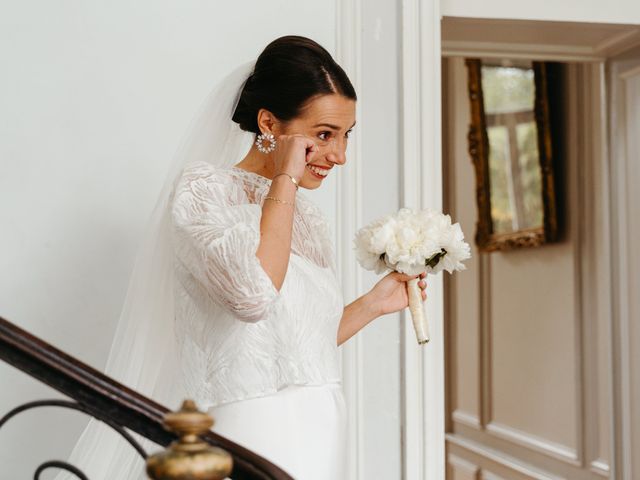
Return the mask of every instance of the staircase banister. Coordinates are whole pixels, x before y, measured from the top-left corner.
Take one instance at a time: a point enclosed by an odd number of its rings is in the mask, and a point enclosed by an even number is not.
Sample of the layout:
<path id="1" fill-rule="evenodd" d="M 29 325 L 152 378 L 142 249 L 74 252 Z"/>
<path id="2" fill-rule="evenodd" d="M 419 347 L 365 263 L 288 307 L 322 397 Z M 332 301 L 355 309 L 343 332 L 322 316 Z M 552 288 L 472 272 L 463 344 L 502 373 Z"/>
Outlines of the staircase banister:
<path id="1" fill-rule="evenodd" d="M 146 397 L 111 378 L 0 316 L 0 359 L 73 399 L 86 411 L 99 420 L 115 422 L 165 447 L 177 436 L 162 427 L 163 416 L 169 409 Z M 210 430 L 202 438 L 210 444 L 221 448 L 232 454 L 234 462 L 233 479 L 292 480 L 291 476 L 273 463 L 240 445 Z"/>

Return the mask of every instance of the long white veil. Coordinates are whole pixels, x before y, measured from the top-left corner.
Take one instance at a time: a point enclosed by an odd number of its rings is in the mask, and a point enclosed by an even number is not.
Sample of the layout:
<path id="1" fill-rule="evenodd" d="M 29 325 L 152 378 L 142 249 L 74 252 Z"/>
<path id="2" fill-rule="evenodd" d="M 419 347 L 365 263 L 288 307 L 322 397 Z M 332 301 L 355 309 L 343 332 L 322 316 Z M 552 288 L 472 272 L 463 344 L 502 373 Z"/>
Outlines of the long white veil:
<path id="1" fill-rule="evenodd" d="M 191 122 L 176 152 L 138 248 L 138 252 L 106 365 L 105 374 L 172 410 L 177 409 L 187 394 L 182 384 L 174 338 L 174 278 L 169 207 L 174 185 L 184 166 L 194 161 L 205 161 L 220 166 L 230 166 L 240 161 L 254 140 L 254 134 L 242 130 L 231 119 L 243 87 L 256 64 L 253 60 L 239 65 L 220 81 L 209 94 Z M 146 479 L 144 461 L 128 443 L 109 427 L 92 417 L 66 461 L 79 469 L 92 480 L 131 480 Z M 150 454 L 158 450 L 159 446 L 137 435 L 133 435 Z M 78 479 L 74 474 L 60 470 L 54 480 Z"/>

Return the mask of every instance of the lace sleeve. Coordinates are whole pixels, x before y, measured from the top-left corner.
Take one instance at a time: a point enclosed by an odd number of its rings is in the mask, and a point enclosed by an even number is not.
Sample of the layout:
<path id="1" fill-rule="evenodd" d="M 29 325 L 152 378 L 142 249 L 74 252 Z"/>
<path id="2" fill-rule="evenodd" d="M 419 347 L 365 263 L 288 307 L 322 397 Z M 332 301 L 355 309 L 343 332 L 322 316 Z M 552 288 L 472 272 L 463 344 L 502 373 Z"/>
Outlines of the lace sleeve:
<path id="1" fill-rule="evenodd" d="M 263 268 L 256 254 L 260 239 L 260 221 L 262 210 L 260 205 L 251 203 L 233 204 L 229 201 L 233 194 L 234 185 L 229 185 L 230 178 L 217 174 L 216 168 L 202 161 L 185 167 L 175 189 L 171 211 L 176 256 L 197 281 L 201 283 L 214 302 L 226 309 L 242 321 L 253 322 L 269 317 L 281 299 L 281 295 Z"/>

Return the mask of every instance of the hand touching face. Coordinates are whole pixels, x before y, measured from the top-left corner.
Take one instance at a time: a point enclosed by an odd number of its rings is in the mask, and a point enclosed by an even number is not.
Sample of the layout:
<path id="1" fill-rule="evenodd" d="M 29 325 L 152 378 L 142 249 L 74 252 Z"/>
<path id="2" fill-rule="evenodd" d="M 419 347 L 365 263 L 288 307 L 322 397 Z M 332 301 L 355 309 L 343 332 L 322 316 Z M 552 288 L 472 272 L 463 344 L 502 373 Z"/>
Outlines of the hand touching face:
<path id="1" fill-rule="evenodd" d="M 305 167 L 299 182 L 300 186 L 310 189 L 317 188 L 327 176 L 331 174 L 333 167 L 343 165 L 346 161 L 346 151 L 348 140 L 355 123 L 355 101 L 338 94 L 323 94 L 309 100 L 299 116 L 292 120 L 285 123 L 274 121 L 273 126 L 273 132 L 277 142 L 280 135 L 301 135 L 307 138 L 315 144 L 317 149 L 307 147 L 307 159 L 310 163 Z"/>

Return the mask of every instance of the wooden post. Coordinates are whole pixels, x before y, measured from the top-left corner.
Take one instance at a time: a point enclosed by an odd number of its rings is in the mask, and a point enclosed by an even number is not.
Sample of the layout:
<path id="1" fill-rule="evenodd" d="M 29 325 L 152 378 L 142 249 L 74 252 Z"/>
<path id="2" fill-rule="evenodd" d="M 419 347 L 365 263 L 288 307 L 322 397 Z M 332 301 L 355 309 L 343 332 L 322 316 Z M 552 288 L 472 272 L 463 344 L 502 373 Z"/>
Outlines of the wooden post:
<path id="1" fill-rule="evenodd" d="M 193 400 L 188 399 L 183 402 L 180 411 L 167 413 L 164 417 L 163 425 L 166 429 L 179 435 L 179 439 L 172 442 L 166 450 L 150 456 L 146 462 L 146 472 L 152 480 L 223 480 L 229 476 L 233 467 L 233 460 L 231 455 L 223 449 L 212 446 L 202 440 L 199 436 L 209 430 L 214 423 L 213 417 L 198 410 Z"/>

